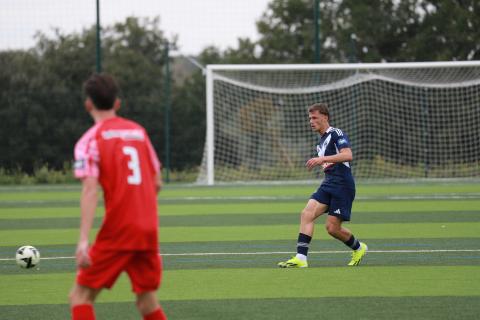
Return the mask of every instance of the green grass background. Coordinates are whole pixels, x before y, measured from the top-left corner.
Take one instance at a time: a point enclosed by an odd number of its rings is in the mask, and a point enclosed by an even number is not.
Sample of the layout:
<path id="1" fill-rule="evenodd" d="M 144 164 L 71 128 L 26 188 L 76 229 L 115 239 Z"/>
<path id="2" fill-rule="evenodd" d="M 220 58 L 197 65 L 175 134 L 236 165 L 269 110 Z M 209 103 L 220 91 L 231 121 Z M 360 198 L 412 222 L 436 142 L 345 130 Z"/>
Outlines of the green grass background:
<path id="1" fill-rule="evenodd" d="M 276 263 L 294 254 L 299 214 L 316 185 L 273 185 L 204 187 L 189 185 L 167 185 L 159 197 L 161 248 L 165 268 L 159 298 L 170 319 L 281 319 L 285 317 L 299 319 L 477 319 L 480 312 L 480 185 L 474 182 L 440 182 L 435 183 L 389 184 L 359 184 L 351 222 L 347 224 L 357 237 L 368 244 L 370 251 L 360 267 L 348 269 L 349 251 L 343 244 L 328 237 L 323 227 L 324 217 L 318 219 L 309 259 L 310 268 L 298 270 L 277 269 Z M 75 276 L 75 263 L 72 258 L 78 236 L 79 211 L 78 206 L 80 186 L 64 186 L 0 187 L 0 319 L 69 319 L 67 295 Z M 135 309 L 128 279 L 123 275 L 113 289 L 102 293 L 96 306 L 98 319 L 140 319 Z M 18 268 L 12 259 L 16 248 L 25 244 L 35 245 L 41 252 L 42 260 L 37 269 L 27 270 Z M 95 229 L 100 226 L 103 213 L 101 206 L 97 211 Z"/>

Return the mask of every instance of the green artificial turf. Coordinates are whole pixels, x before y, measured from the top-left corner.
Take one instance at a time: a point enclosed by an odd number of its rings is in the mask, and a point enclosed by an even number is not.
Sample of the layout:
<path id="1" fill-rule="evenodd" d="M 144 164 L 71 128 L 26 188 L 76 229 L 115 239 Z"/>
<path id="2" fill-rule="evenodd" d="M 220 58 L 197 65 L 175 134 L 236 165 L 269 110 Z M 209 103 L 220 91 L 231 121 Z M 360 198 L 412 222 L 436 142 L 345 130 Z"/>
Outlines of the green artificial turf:
<path id="1" fill-rule="evenodd" d="M 289 225 L 251 226 L 225 226 L 203 227 L 162 227 L 160 233 L 160 242 L 205 241 L 238 241 L 246 239 L 253 240 L 281 240 L 295 238 L 298 233 L 298 225 L 293 224 Z M 366 239 L 400 239 L 421 237 L 426 238 L 452 238 L 459 237 L 476 238 L 480 237 L 480 222 L 468 222 L 450 223 L 416 223 L 406 224 L 402 223 L 380 224 L 352 224 L 347 226 L 352 232 Z M 30 243 L 38 245 L 61 244 L 74 244 L 78 238 L 78 228 L 70 229 L 34 229 L 0 230 L 0 243 L 4 246 L 12 246 L 19 243 L 19 238 L 24 243 Z M 324 232 L 318 232 L 313 238 L 320 239 L 328 239 L 329 235 Z M 92 241 L 96 232 L 94 228 L 91 235 Z"/>
<path id="2" fill-rule="evenodd" d="M 164 264 L 163 285 L 158 295 L 170 319 L 279 319 L 283 318 L 312 319 L 476 319 L 480 310 L 480 187 L 478 183 L 446 182 L 424 182 L 409 184 L 358 184 L 351 223 L 345 225 L 359 238 L 368 243 L 370 251 L 359 268 L 345 267 L 349 259 L 349 250 L 344 244 L 329 237 L 323 226 L 325 218 L 319 217 L 310 250 L 308 269 L 296 270 L 277 269 L 276 264 L 294 254 L 298 227 L 299 214 L 316 185 L 261 185 L 201 187 L 190 185 L 167 185 L 159 196 L 160 238 Z M 0 187 L 0 319 L 68 319 L 67 295 L 75 276 L 75 262 L 73 256 L 78 235 L 80 185 L 61 186 Z M 112 291 L 102 293 L 96 307 L 98 319 L 139 319 L 126 276 L 122 276 Z M 26 270 L 16 267 L 13 258 L 16 247 L 29 243 L 40 249 L 42 260 L 36 269 Z M 100 225 L 103 214 L 100 202 L 95 223 L 96 228 Z"/>
<path id="3" fill-rule="evenodd" d="M 342 297 L 402 297 L 425 296 L 480 296 L 480 266 L 401 266 L 349 268 L 350 267 L 321 267 L 295 270 L 274 268 L 270 269 L 236 269 L 174 270 L 164 272 L 164 278 L 159 295 L 160 300 L 201 300 L 289 298 Z M 73 282 L 75 276 L 70 273 L 58 273 L 37 275 L 36 280 L 32 282 L 32 274 L 0 276 L 0 282 L 9 290 L 9 294 L 0 296 L 0 305 L 13 305 L 28 294 L 28 301 L 24 301 L 25 304 L 56 304 L 65 302 L 67 293 Z M 126 275 L 121 277 L 114 289 L 101 295 L 98 302 L 111 302 L 134 301 Z"/>

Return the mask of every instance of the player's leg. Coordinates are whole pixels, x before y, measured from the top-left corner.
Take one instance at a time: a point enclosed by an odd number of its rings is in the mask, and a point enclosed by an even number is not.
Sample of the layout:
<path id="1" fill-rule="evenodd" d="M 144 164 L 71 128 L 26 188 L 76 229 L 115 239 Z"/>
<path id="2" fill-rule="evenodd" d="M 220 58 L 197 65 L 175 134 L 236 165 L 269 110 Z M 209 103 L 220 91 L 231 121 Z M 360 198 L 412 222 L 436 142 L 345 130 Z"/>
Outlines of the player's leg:
<path id="1" fill-rule="evenodd" d="M 342 226 L 342 220 L 337 217 L 329 215 L 326 220 L 326 228 L 328 233 L 333 237 L 343 242 L 347 246 L 352 249 L 352 258 L 348 265 L 350 266 L 354 266 L 358 265 L 366 254 L 368 248 L 366 244 L 361 242 L 357 239 L 355 237 L 350 230 Z"/>
<path id="2" fill-rule="evenodd" d="M 131 261 L 127 266 L 126 271 L 131 281 L 133 291 L 135 292 L 137 297 L 136 304 L 139 311 L 142 315 L 144 320 L 166 320 L 167 318 L 158 301 L 156 293 L 161 281 L 162 267 L 161 258 L 157 251 L 140 251 L 133 254 Z"/>
<path id="3" fill-rule="evenodd" d="M 329 235 L 345 243 L 347 241 L 351 238 L 352 234 L 350 230 L 342 226 L 342 220 L 336 216 L 328 215 L 325 223 L 325 227 Z"/>
<path id="4" fill-rule="evenodd" d="M 318 200 L 310 199 L 304 209 L 302 210 L 300 218 L 300 233 L 312 237 L 314 232 L 314 228 L 315 220 L 321 215 L 327 211 L 328 207 L 326 204 L 316 201 Z"/>
<path id="5" fill-rule="evenodd" d="M 167 318 L 158 302 L 156 291 L 151 291 L 149 292 L 138 293 L 137 296 L 136 304 L 139 311 L 142 315 L 144 320 L 166 320 Z"/>
<path id="6" fill-rule="evenodd" d="M 304 209 L 302 210 L 300 218 L 300 228 L 297 243 L 297 254 L 293 258 L 283 262 L 279 262 L 278 266 L 283 268 L 302 267 L 308 267 L 307 258 L 310 243 L 314 232 L 314 226 L 315 220 L 327 210 L 328 206 L 314 199 L 310 199 Z"/>
<path id="7" fill-rule="evenodd" d="M 342 226 L 343 221 L 349 221 L 350 219 L 353 200 L 355 195 L 354 190 L 347 189 L 343 189 L 334 193 L 331 200 L 328 216 L 325 225 L 327 232 L 333 237 L 343 242 L 347 246 L 353 250 L 352 254 L 352 258 L 348 265 L 353 266 L 358 265 L 367 252 L 368 248 L 365 244 L 361 242 L 354 236 L 350 230 Z"/>
<path id="8" fill-rule="evenodd" d="M 97 296 L 103 288 L 111 288 L 129 260 L 129 256 L 123 253 L 112 250 L 99 250 L 92 247 L 89 252 L 92 264 L 87 268 L 82 268 L 78 269 L 76 282 L 69 295 L 70 303 L 72 310 L 72 319 L 77 320 L 90 320 L 95 319 L 94 312 L 92 304 Z"/>
<path id="9" fill-rule="evenodd" d="M 69 294 L 69 299 L 70 303 L 72 320 L 94 320 L 95 316 L 93 304 L 98 294 L 100 293 L 101 289 L 94 289 L 83 286 L 75 283 Z"/>

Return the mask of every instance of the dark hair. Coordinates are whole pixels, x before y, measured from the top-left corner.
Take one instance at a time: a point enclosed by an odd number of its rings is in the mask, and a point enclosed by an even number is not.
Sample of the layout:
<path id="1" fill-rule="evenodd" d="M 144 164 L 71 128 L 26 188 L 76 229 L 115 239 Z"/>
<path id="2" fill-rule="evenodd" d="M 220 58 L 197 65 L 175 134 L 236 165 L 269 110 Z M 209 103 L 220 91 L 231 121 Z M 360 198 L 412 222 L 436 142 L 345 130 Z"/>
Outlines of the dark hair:
<path id="1" fill-rule="evenodd" d="M 316 111 L 317 111 L 321 114 L 326 115 L 330 119 L 328 105 L 325 103 L 315 103 L 308 108 L 308 112 L 310 113 Z"/>
<path id="2" fill-rule="evenodd" d="M 114 107 L 114 103 L 117 97 L 118 87 L 113 77 L 110 75 L 103 73 L 100 74 L 94 73 L 85 81 L 84 86 L 84 91 L 86 95 L 90 98 L 97 109 L 104 110 L 109 110 Z"/>

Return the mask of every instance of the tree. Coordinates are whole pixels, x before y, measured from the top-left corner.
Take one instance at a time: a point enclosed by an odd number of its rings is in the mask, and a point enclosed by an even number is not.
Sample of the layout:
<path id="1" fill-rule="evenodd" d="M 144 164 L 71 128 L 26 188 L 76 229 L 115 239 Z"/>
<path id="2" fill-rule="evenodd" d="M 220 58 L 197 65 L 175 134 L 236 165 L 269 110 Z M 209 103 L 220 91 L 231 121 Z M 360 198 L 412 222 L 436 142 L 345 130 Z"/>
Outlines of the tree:
<path id="1" fill-rule="evenodd" d="M 420 61 L 433 60 L 476 60 L 480 59 L 480 22 L 478 18 L 480 14 L 480 2 L 473 0 L 459 1 L 448 1 L 419 1 L 419 7 L 422 13 L 422 22 L 419 34 L 412 41 L 412 47 L 416 49 L 412 53 L 416 60 Z"/>
<path id="2" fill-rule="evenodd" d="M 2 138 L 0 144 L 0 159 L 1 167 L 12 170 L 23 169 L 24 162 L 30 162 L 32 165 L 40 160 L 35 152 L 30 151 L 32 149 L 43 148 L 38 145 L 38 141 L 41 136 L 40 122 L 46 117 L 40 105 L 29 93 L 36 93 L 41 84 L 38 78 L 38 70 L 41 64 L 36 55 L 31 51 L 10 51 L 0 53 L 0 67 L 2 71 L 0 74 L 0 116 L 4 123 L 0 127 L 0 135 Z"/>
<path id="3" fill-rule="evenodd" d="M 166 61 L 165 48 L 168 44 L 172 50 L 176 49 L 176 37 L 170 40 L 166 38 L 160 28 L 160 21 L 159 17 L 152 19 L 142 19 L 130 17 L 123 23 L 118 23 L 105 29 L 103 37 L 104 49 L 105 70 L 116 77 L 122 92 L 123 106 L 120 111 L 120 115 L 123 115 L 139 122 L 146 128 L 161 159 L 164 142 L 164 93 L 162 89 L 165 84 L 164 67 Z"/>
<path id="4" fill-rule="evenodd" d="M 478 18 L 480 6 L 476 0 L 460 1 L 442 0 L 438 1 L 418 0 L 408 0 L 402 1 L 386 0 L 357 1 L 353 0 L 324 0 L 320 2 L 321 24 L 321 63 L 357 61 L 365 62 L 402 61 L 472 60 L 480 57 L 480 31 Z M 262 17 L 256 24 L 261 37 L 257 43 L 260 53 L 260 60 L 265 63 L 313 63 L 314 43 L 313 0 L 273 0 Z"/>
<path id="5" fill-rule="evenodd" d="M 83 109 L 82 83 L 95 69 L 95 29 L 91 27 L 79 33 L 65 34 L 58 30 L 51 38 L 39 33 L 34 49 L 0 52 L 0 117 L 7 120 L 0 128 L 0 168 L 23 170 L 30 173 L 44 164 L 59 169 L 72 159 L 73 144 L 92 123 Z M 480 11 L 478 2 L 473 0 L 456 1 L 446 0 L 376 0 L 366 1 L 344 0 L 320 0 L 321 63 L 401 61 L 469 60 L 480 59 Z M 160 29 L 160 18 L 144 19 L 131 17 L 120 23 L 102 29 L 103 54 L 105 71 L 115 75 L 122 90 L 123 105 L 119 113 L 142 123 L 149 132 L 157 151 L 163 151 L 164 113 L 163 90 L 164 82 L 165 46 L 176 47 L 176 36 L 169 40 Z M 272 0 L 264 13 L 256 23 L 260 38 L 256 41 L 240 37 L 236 46 L 223 51 L 213 47 L 206 47 L 197 59 L 204 64 L 217 63 L 312 63 L 314 58 L 314 41 L 313 0 Z M 198 166 L 202 157 L 205 134 L 205 80 L 201 72 L 197 71 L 186 81 L 172 85 L 172 169 L 180 169 Z"/>
<path id="6" fill-rule="evenodd" d="M 172 163 L 174 168 L 181 170 L 200 166 L 203 155 L 206 132 L 206 111 L 205 104 L 206 100 L 205 83 L 205 78 L 201 70 L 197 70 L 186 80 L 181 87 L 177 87 L 174 91 L 172 106 L 172 135 L 175 141 L 172 147 Z M 204 49 L 198 59 L 204 65 L 215 63 L 224 59 L 223 53 L 217 48 L 211 46 Z"/>
<path id="7" fill-rule="evenodd" d="M 35 48 L 27 51 L 10 51 L 0 53 L 0 67 L 2 71 L 0 78 L 0 116 L 7 120 L 8 125 L 0 126 L 0 134 L 3 138 L 0 147 L 0 167 L 9 170 L 18 169 L 29 173 L 46 164 L 50 167 L 59 169 L 72 160 L 73 144 L 92 123 L 88 115 L 82 107 L 84 98 L 81 91 L 83 81 L 94 71 L 95 61 L 95 31 L 93 27 L 80 33 L 65 35 L 58 30 L 51 39 L 39 33 Z M 167 41 L 159 27 L 159 19 L 149 19 L 127 18 L 125 22 L 104 29 L 103 48 L 105 63 L 105 71 L 114 74 L 120 85 L 125 103 L 119 114 L 133 118 L 143 124 L 151 134 L 156 149 L 160 150 L 163 142 L 160 138 L 163 132 L 162 105 L 163 66 L 166 60 L 162 53 Z M 175 38 L 168 41 L 174 49 L 176 45 Z"/>

